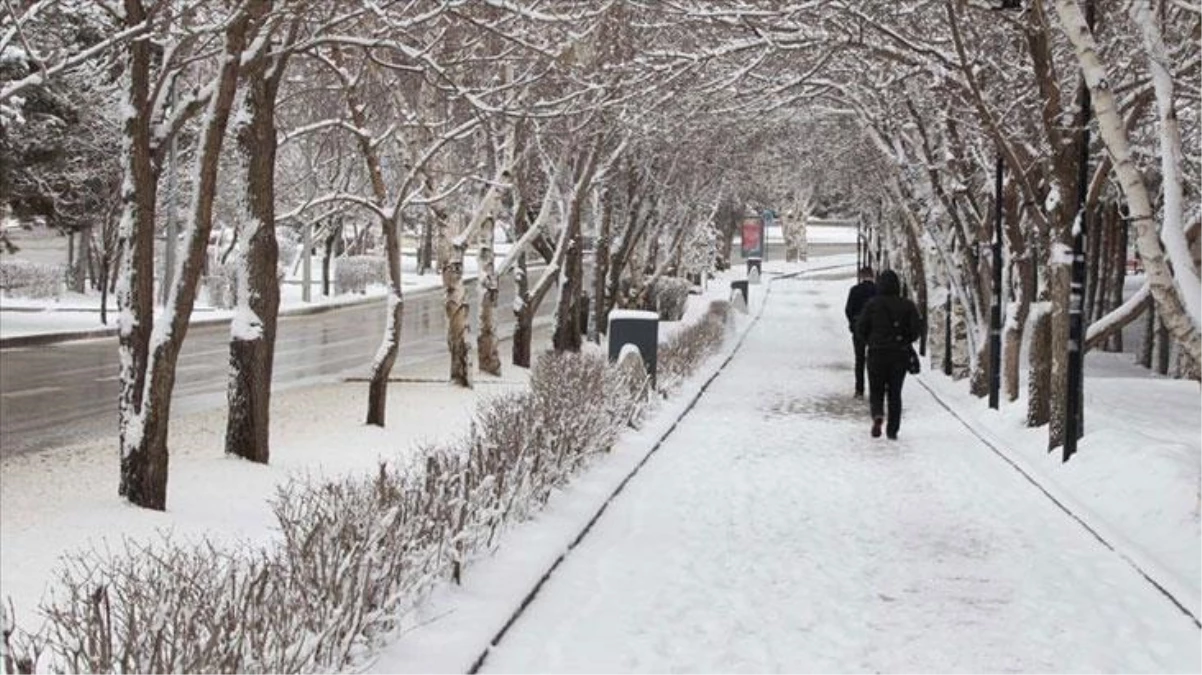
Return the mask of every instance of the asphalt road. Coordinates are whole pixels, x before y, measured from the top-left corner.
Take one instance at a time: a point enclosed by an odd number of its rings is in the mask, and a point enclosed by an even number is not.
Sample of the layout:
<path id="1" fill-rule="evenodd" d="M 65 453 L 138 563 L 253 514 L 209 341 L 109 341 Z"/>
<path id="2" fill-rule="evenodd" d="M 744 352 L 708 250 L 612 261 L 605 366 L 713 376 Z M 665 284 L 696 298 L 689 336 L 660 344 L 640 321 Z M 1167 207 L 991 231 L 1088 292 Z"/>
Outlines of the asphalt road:
<path id="1" fill-rule="evenodd" d="M 90 434 L 112 430 L 116 422 L 118 357 L 115 337 L 0 350 L 0 456 L 9 456 L 53 447 Z M 273 390 L 345 377 L 366 375 L 383 336 L 386 303 L 382 300 L 308 315 L 282 316 L 278 325 Z M 179 358 L 172 408 L 177 413 L 223 403 L 228 377 L 228 323 L 191 326 Z M 437 288 L 406 294 L 398 368 L 440 356 L 446 352 L 443 290 Z M 514 284 L 502 281 L 496 314 L 501 336 L 512 333 Z M 549 318 L 555 309 L 554 291 L 543 302 L 538 315 Z M 469 302 L 475 305 L 475 281 L 469 281 Z"/>
<path id="2" fill-rule="evenodd" d="M 112 337 L 0 350 L 0 457 L 52 448 L 96 433 L 110 433 L 115 428 L 118 372 L 116 338 Z M 384 333 L 385 303 L 381 301 L 306 315 L 280 317 L 272 389 L 296 387 L 344 377 L 365 376 Z M 227 383 L 228 323 L 190 326 L 179 361 L 171 411 L 176 414 L 224 404 Z M 400 353 L 396 369 L 445 355 L 445 318 L 442 288 L 406 294 Z M 501 284 L 496 316 L 502 337 L 512 334 L 513 283 L 505 279 Z M 855 250 L 849 245 L 811 245 L 811 256 Z M 554 312 L 554 290 L 543 302 L 538 315 L 545 322 Z M 766 250 L 768 260 L 783 259 L 783 247 L 771 241 Z M 475 306 L 474 281 L 469 281 L 469 301 Z M 742 265 L 737 246 L 734 252 L 736 265 Z"/>

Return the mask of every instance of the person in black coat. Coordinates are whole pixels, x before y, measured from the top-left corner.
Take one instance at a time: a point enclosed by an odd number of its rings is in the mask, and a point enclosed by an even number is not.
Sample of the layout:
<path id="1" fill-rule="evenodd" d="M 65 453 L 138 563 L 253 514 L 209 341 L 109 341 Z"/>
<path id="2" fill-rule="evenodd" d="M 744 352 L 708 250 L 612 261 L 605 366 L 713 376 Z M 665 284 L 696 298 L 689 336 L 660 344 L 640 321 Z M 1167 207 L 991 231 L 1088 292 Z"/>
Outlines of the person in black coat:
<path id="1" fill-rule="evenodd" d="M 866 364 L 866 347 L 864 341 L 860 339 L 856 332 L 856 323 L 865 305 L 876 293 L 876 289 L 873 279 L 874 275 L 871 267 L 866 266 L 859 269 L 858 282 L 849 291 L 844 311 L 848 321 L 849 330 L 852 334 L 855 359 L 854 363 L 855 379 L 855 394 L 856 398 L 862 398 L 864 393 L 865 370 Z"/>
<path id="2" fill-rule="evenodd" d="M 867 344 L 871 413 L 873 417 L 872 436 L 879 437 L 885 417 L 885 400 L 888 399 L 888 419 L 885 431 L 889 439 L 896 439 L 899 430 L 902 410 L 901 393 L 909 361 L 910 345 L 920 336 L 920 316 L 914 303 L 900 296 L 900 284 L 897 274 L 891 270 L 883 270 L 877 280 L 877 295 L 866 304 L 856 324 L 857 335 Z"/>

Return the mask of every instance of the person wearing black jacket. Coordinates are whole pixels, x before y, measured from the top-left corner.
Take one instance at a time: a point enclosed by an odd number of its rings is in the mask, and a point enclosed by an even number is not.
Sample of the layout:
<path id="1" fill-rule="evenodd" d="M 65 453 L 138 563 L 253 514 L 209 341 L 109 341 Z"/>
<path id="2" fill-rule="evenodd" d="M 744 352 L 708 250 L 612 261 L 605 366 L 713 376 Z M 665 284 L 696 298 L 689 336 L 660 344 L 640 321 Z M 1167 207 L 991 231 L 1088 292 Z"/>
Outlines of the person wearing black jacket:
<path id="1" fill-rule="evenodd" d="M 866 343 L 868 352 L 868 371 L 871 413 L 873 417 L 872 436 L 879 437 L 885 416 L 885 399 L 888 398 L 888 421 L 885 429 L 888 438 L 895 440 L 899 431 L 902 409 L 901 392 L 909 361 L 910 345 L 919 337 L 920 321 L 918 310 L 913 302 L 900 296 L 900 283 L 897 274 L 891 270 L 883 270 L 877 278 L 877 295 L 866 304 L 856 324 L 857 336 Z"/>
<path id="2" fill-rule="evenodd" d="M 871 267 L 865 266 L 860 269 L 858 275 L 858 283 L 849 290 L 845 309 L 849 330 L 852 334 L 855 359 L 854 363 L 855 377 L 855 397 L 862 398 L 864 393 L 865 370 L 866 364 L 866 346 L 856 333 L 856 323 L 865 305 L 876 293 L 876 289 L 873 279 L 874 275 Z"/>

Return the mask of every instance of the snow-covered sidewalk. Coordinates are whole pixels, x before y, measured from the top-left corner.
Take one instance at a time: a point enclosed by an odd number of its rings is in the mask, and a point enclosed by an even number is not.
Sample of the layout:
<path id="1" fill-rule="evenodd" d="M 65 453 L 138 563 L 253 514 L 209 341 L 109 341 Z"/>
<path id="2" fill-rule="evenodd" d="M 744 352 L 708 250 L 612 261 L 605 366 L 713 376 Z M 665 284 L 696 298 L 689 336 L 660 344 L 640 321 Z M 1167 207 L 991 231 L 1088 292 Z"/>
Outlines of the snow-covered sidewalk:
<path id="1" fill-rule="evenodd" d="M 952 672 L 1199 672 L 1202 636 L 1195 624 L 1122 557 L 1108 549 L 979 441 L 919 384 L 908 380 L 900 441 L 869 438 L 866 403 L 851 398 L 850 347 L 841 313 L 847 281 L 778 281 L 763 316 L 726 370 L 563 563 L 483 665 L 495 672 L 768 672 Z"/>

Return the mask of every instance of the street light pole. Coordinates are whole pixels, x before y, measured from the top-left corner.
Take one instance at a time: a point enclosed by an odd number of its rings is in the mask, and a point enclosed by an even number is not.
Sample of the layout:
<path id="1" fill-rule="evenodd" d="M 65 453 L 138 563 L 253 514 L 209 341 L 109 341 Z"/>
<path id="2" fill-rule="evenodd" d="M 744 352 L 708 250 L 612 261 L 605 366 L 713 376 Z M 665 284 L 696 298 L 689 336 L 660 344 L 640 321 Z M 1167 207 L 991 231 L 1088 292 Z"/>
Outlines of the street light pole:
<path id="1" fill-rule="evenodd" d="M 1078 170 L 1078 212 L 1073 227 L 1073 241 L 1069 314 L 1068 364 L 1065 421 L 1065 434 L 1062 461 L 1066 463 L 1077 450 L 1077 440 L 1082 435 L 1083 365 L 1084 328 L 1083 305 L 1086 276 L 1084 251 L 1087 232 L 1087 203 L 1088 187 L 1091 99 L 1089 89 L 1082 78 L 1080 108 L 1082 119 L 1080 154 Z M 1086 23 L 1092 32 L 1094 25 L 1094 9 L 1092 0 L 1085 0 Z"/>
<path id="2" fill-rule="evenodd" d="M 991 310 L 990 341 L 990 362 L 989 407 L 995 410 L 999 408 L 1000 373 L 1001 361 L 1002 297 L 1002 224 L 1003 213 L 1002 196 L 1004 163 L 1000 152 L 996 160 L 995 181 L 995 236 L 992 248 L 993 280 L 993 301 Z"/>
<path id="3" fill-rule="evenodd" d="M 943 370 L 946 375 L 951 376 L 953 371 L 952 364 L 952 296 L 949 278 L 949 282 L 947 290 L 945 309 L 944 336 L 944 347 Z"/>

